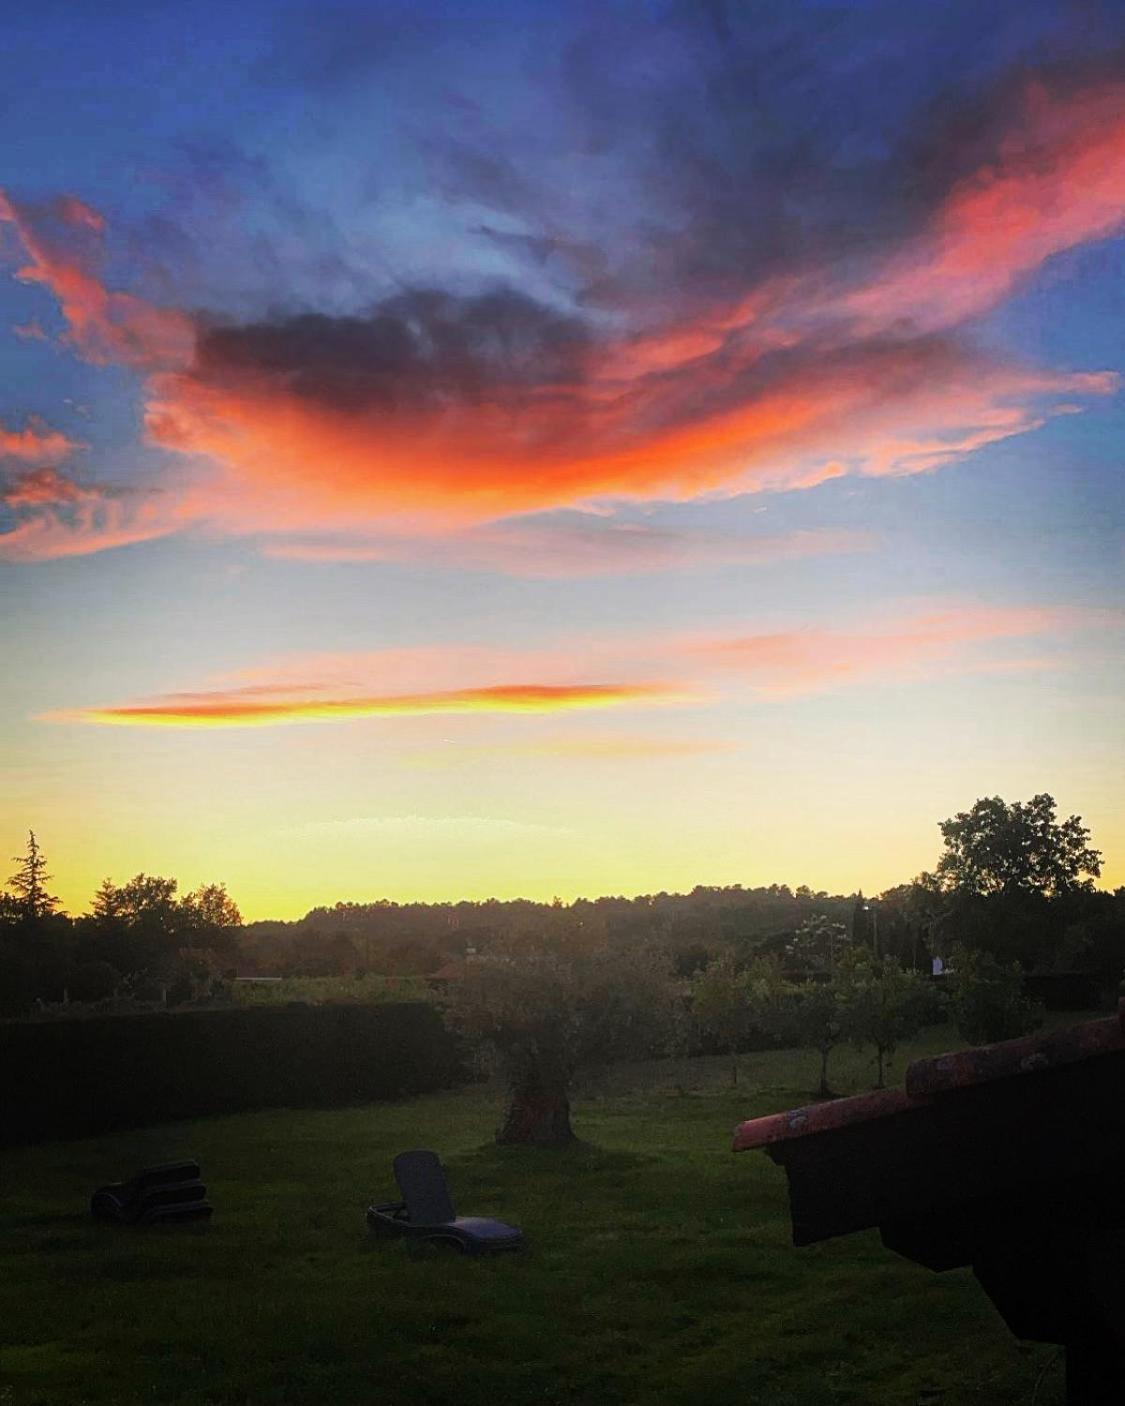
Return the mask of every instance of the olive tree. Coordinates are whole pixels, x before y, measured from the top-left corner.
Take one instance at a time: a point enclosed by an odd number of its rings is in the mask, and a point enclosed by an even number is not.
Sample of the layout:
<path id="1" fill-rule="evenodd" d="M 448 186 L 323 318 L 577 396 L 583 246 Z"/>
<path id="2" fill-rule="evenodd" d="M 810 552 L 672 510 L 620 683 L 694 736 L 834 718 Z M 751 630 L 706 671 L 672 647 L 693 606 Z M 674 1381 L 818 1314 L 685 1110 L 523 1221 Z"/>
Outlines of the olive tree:
<path id="1" fill-rule="evenodd" d="M 598 934 L 592 940 L 548 941 L 533 935 L 506 942 L 466 963 L 461 978 L 450 985 L 446 1011 L 448 1023 L 474 1041 L 489 1046 L 499 1058 L 507 1079 L 509 1095 L 505 1117 L 495 1137 L 500 1142 L 558 1147 L 572 1140 L 569 1093 L 577 1071 L 628 1057 L 637 1057 L 667 1047 L 676 1022 L 676 995 L 664 956 L 646 950 L 614 948 Z"/>

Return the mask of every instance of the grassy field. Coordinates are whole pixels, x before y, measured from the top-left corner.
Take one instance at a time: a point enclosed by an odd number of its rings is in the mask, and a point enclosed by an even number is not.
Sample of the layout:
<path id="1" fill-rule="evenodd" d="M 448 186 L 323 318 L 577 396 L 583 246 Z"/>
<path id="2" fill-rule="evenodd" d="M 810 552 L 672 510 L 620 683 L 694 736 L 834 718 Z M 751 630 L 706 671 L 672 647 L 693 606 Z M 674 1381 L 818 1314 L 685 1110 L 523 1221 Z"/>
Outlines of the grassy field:
<path id="1" fill-rule="evenodd" d="M 799 1104 L 816 1076 L 816 1055 L 782 1052 L 744 1056 L 741 1087 L 731 1090 L 726 1061 L 703 1059 L 622 1067 L 588 1086 L 575 1101 L 574 1122 L 582 1141 L 562 1154 L 497 1148 L 491 1141 L 500 1091 L 488 1088 L 347 1110 L 261 1113 L 181 1124 L 5 1153 L 0 1278 L 0 1401 L 6 1406 L 82 1403 L 271 1406 L 275 1403 L 434 1403 L 636 1403 L 640 1406 L 849 1403 L 853 1406 L 1052 1406 L 1061 1400 L 1062 1365 L 1057 1349 L 1016 1344 L 967 1271 L 935 1275 L 884 1251 L 875 1231 L 797 1251 L 790 1244 L 784 1173 L 760 1153 L 731 1154 L 729 1133 L 740 1118 Z M 530 1238 L 527 1252 L 487 1261 L 367 1236 L 362 1212 L 369 1199 L 393 1194 L 390 1158 L 411 1145 L 441 1151 L 459 1210 L 518 1222 Z M 208 1228 L 138 1231 L 93 1224 L 85 1211 L 90 1188 L 137 1166 L 185 1154 L 198 1155 L 217 1212 Z M 867 1057 L 848 1052 L 838 1060 L 833 1082 L 844 1091 L 870 1086 Z M 931 1052 L 957 1042 L 939 1029 L 902 1056 Z"/>

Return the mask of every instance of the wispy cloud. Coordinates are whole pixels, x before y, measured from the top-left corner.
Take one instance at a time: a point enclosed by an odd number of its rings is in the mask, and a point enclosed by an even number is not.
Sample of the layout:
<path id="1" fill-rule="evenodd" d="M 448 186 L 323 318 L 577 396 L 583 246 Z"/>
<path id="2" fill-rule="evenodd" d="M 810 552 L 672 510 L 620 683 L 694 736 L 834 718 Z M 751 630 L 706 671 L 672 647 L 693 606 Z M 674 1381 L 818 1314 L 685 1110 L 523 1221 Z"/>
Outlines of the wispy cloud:
<path id="1" fill-rule="evenodd" d="M 514 521 L 427 538 L 299 537 L 266 542 L 262 552 L 272 558 L 318 564 L 366 563 L 371 561 L 412 563 L 429 569 L 485 570 L 519 577 L 544 579 L 693 570 L 737 564 L 767 563 L 872 550 L 875 543 L 874 533 L 850 530 L 801 530 L 789 533 L 746 535 L 660 527 L 599 516 L 571 514 L 562 520 Z"/>
<path id="2" fill-rule="evenodd" d="M 53 294 L 68 328 L 62 340 L 87 361 L 97 364 L 119 364 L 145 369 L 183 365 L 190 359 L 195 333 L 190 317 L 179 310 L 159 308 L 127 292 L 108 289 L 98 270 L 106 223 L 103 216 L 72 194 L 37 204 L 17 202 L 0 189 L 0 223 L 11 223 L 29 261 L 16 274 L 24 282 L 42 285 Z"/>
<path id="3" fill-rule="evenodd" d="M 50 467 L 25 471 L 0 486 L 0 505 L 7 509 L 11 520 L 0 534 L 0 561 L 30 563 L 91 554 L 164 536 L 181 526 L 168 502 L 160 496 L 111 485 L 79 482 Z"/>
<path id="4" fill-rule="evenodd" d="M 1065 636 L 1102 623 L 1101 616 L 1072 610 L 1017 607 L 997 608 L 961 606 L 918 613 L 902 614 L 852 630 L 813 628 L 700 640 L 691 647 L 703 668 L 741 675 L 762 697 L 785 698 L 885 680 L 914 680 L 939 674 L 1050 667 L 1050 658 L 1008 660 L 978 647 L 1038 637 Z"/>

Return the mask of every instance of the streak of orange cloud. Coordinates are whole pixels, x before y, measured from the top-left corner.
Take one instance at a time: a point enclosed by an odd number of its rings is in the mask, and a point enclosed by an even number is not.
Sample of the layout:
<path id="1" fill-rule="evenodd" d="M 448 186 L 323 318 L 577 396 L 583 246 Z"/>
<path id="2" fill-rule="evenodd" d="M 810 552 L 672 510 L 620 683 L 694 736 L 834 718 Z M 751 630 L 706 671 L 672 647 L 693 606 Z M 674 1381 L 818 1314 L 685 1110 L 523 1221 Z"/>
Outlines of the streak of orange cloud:
<path id="1" fill-rule="evenodd" d="M 335 722 L 378 716 L 406 716 L 439 713 L 548 713 L 641 704 L 680 701 L 685 695 L 665 685 L 651 683 L 634 685 L 592 684 L 565 686 L 536 685 L 508 685 L 422 694 L 389 695 L 370 697 L 270 700 L 234 692 L 178 702 L 175 697 L 151 704 L 114 707 L 51 715 L 48 720 L 127 726 L 202 727 L 239 727 L 301 722 Z"/>
<path id="2" fill-rule="evenodd" d="M 851 629 L 819 626 L 709 638 L 641 635 L 578 639 L 532 649 L 432 645 L 368 651 L 301 653 L 237 671 L 226 685 L 199 692 L 168 693 L 150 702 L 55 712 L 44 720 L 141 727 L 237 727 L 306 722 L 338 722 L 370 717 L 464 713 L 471 714 L 548 713 L 672 703 L 706 705 L 714 701 L 716 681 L 743 681 L 759 699 L 779 699 L 871 683 L 926 679 L 942 674 L 1051 667 L 1051 654 L 1016 659 L 995 649 L 999 644 L 1036 637 L 1066 641 L 1084 630 L 1121 624 L 1120 617 L 1101 611 L 1052 608 L 954 605 L 889 614 Z M 522 745 L 565 753 L 573 741 L 576 756 L 588 745 L 609 755 L 652 746 L 651 739 L 541 739 Z M 495 680 L 536 671 L 543 682 L 515 685 Z M 575 677 L 605 676 L 612 667 L 617 679 L 611 683 L 574 682 Z"/>

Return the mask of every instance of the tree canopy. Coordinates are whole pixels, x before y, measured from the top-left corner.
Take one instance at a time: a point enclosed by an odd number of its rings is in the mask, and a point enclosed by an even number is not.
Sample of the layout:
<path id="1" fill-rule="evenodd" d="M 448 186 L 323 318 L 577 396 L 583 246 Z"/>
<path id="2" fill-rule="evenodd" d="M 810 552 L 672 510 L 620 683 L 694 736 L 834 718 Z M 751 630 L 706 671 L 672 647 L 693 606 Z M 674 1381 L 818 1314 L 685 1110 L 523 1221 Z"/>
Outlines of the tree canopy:
<path id="1" fill-rule="evenodd" d="M 1090 833 L 1076 814 L 1063 821 L 1056 820 L 1056 802 L 1049 794 L 1040 793 L 1027 802 L 1006 803 L 999 796 L 979 799 L 972 808 L 940 823 L 945 849 L 935 870 L 943 889 L 978 896 L 1036 894 L 1049 898 L 1077 890 L 1093 890 L 1093 881 L 1101 872 L 1101 853 L 1089 846 Z"/>

